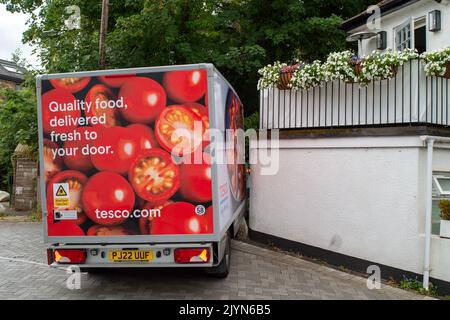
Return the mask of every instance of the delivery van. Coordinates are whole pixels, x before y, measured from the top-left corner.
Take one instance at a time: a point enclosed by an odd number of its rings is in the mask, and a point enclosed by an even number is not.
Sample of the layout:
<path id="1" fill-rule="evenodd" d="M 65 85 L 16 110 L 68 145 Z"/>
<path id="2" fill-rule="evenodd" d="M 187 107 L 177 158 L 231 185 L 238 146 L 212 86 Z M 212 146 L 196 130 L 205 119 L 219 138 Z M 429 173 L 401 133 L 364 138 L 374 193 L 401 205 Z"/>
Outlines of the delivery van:
<path id="1" fill-rule="evenodd" d="M 230 267 L 231 239 L 237 232 L 246 207 L 244 140 L 239 133 L 243 131 L 243 106 L 234 89 L 212 64 L 185 65 L 38 75 L 37 80 L 41 200 L 43 215 L 44 240 L 47 245 L 48 263 L 53 266 L 76 265 L 87 272 L 97 272 L 106 268 L 199 267 L 219 277 L 226 277 Z"/>

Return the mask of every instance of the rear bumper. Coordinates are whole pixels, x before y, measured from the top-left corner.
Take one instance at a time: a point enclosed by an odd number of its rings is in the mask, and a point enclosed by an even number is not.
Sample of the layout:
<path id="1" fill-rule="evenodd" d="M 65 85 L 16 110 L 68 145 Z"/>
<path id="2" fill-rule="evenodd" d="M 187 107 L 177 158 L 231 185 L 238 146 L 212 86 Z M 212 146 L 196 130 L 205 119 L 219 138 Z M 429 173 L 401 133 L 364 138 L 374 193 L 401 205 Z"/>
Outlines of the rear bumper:
<path id="1" fill-rule="evenodd" d="M 86 250 L 86 260 L 84 264 L 74 264 L 81 268 L 169 268 L 177 267 L 190 268 L 202 268 L 215 266 L 213 257 L 217 254 L 212 243 L 168 243 L 166 244 L 119 244 L 97 245 L 55 245 L 49 246 L 50 253 L 57 249 L 82 249 Z M 174 250 L 181 248 L 204 248 L 210 250 L 210 256 L 209 261 L 202 263 L 176 263 L 174 257 Z M 110 260 L 109 253 L 114 250 L 148 250 L 152 251 L 153 259 L 148 262 L 115 262 Z M 55 267 L 67 267 L 71 265 L 70 263 L 56 263 L 53 259 L 49 259 L 50 266 Z"/>

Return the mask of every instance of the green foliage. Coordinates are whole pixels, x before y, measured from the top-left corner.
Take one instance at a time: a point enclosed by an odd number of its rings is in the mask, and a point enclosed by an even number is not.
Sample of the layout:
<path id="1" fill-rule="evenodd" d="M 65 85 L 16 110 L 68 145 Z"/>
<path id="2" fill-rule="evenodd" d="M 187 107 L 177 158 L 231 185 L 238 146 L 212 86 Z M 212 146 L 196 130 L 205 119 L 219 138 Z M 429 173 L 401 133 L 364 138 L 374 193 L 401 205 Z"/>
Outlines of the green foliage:
<path id="1" fill-rule="evenodd" d="M 258 130 L 259 126 L 259 112 L 254 112 L 254 113 L 244 118 L 244 128 L 245 130 L 252 129 Z"/>
<path id="2" fill-rule="evenodd" d="M 435 286 L 431 283 L 429 285 L 429 289 L 428 291 L 423 288 L 423 283 L 421 282 L 416 278 L 408 278 L 404 275 L 403 278 L 400 282 L 400 288 L 407 290 L 412 290 L 425 295 L 437 296 L 437 287 Z"/>
<path id="3" fill-rule="evenodd" d="M 207 62 L 213 62 L 237 90 L 246 108 L 246 113 L 250 114 L 258 109 L 258 94 L 256 87 L 258 80 L 258 69 L 274 61 L 290 61 L 295 58 L 306 61 L 323 60 L 329 52 L 346 49 L 345 32 L 339 28 L 342 20 L 355 15 L 378 0 L 245 0 L 144 0 L 110 1 L 107 43 L 107 68 L 117 68 Z M 98 69 L 98 44 L 101 8 L 101 1 L 83 0 L 0 0 L 9 10 L 24 12 L 31 15 L 27 30 L 24 34 L 24 42 L 36 45 L 44 68 L 49 72 L 57 72 Z M 63 23 L 67 16 L 65 8 L 70 5 L 78 5 L 81 11 L 81 30 L 68 30 Z"/>
<path id="4" fill-rule="evenodd" d="M 450 220 L 450 200 L 440 200 L 439 205 L 439 206 L 441 213 L 440 212 L 441 219 L 446 220 Z"/>
<path id="5" fill-rule="evenodd" d="M 6 185 L 8 176 L 12 174 L 12 168 L 11 157 L 18 143 L 30 146 L 34 152 L 33 156 L 37 158 L 38 141 L 37 128 L 36 97 L 34 88 L 28 84 L 32 81 L 30 75 L 25 82 L 20 90 L 4 89 L 0 90 L 0 125 L 0 188 L 4 189 Z"/>

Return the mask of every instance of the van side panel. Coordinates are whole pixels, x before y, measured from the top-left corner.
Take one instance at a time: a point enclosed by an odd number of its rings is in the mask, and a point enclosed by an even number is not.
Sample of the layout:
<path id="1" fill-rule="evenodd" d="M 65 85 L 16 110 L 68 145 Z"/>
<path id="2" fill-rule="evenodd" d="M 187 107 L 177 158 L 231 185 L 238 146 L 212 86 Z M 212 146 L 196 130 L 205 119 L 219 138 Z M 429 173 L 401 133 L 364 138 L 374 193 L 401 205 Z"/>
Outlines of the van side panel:
<path id="1" fill-rule="evenodd" d="M 38 110 L 40 122 L 39 131 L 41 146 L 40 150 L 42 198 L 46 243 L 86 243 L 214 241 L 219 239 L 219 230 L 214 229 L 213 192 L 211 169 L 204 161 L 210 151 L 209 136 L 204 134 L 210 123 L 207 100 L 208 94 L 207 65 L 192 65 L 122 70 L 86 72 L 60 75 L 46 75 L 38 77 Z M 216 123 L 223 123 L 223 128 L 240 126 L 239 105 L 225 83 L 221 88 L 220 103 L 216 103 Z M 230 186 L 228 209 L 223 209 L 224 221 L 229 220 L 242 196 L 239 181 L 239 169 L 235 166 L 223 166 L 218 171 L 218 176 Z M 173 135 L 174 130 L 182 128 L 187 135 Z M 201 163 L 197 163 L 198 157 L 202 158 Z"/>

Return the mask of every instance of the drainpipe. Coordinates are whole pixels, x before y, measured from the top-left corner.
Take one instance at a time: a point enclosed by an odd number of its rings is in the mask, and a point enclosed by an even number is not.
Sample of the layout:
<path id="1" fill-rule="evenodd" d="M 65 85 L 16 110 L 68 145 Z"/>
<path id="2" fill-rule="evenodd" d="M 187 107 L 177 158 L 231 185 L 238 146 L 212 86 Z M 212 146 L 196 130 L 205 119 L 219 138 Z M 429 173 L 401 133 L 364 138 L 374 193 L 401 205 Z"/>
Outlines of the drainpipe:
<path id="1" fill-rule="evenodd" d="M 425 227 L 424 259 L 423 284 L 423 289 L 429 290 L 430 263 L 431 241 L 432 217 L 432 192 L 433 158 L 433 150 L 435 142 L 450 143 L 450 137 L 428 136 L 422 136 L 421 139 L 423 141 L 427 144 L 427 157 L 426 190 L 426 204 Z"/>
<path id="2" fill-rule="evenodd" d="M 433 151 L 435 138 L 431 137 L 425 137 L 425 141 L 427 145 L 427 158 L 426 181 L 426 203 L 425 226 L 425 232 L 424 255 L 424 260 L 423 283 L 423 288 L 428 291 L 429 289 L 430 263 L 431 239 L 432 213 L 432 185 L 433 163 Z"/>

